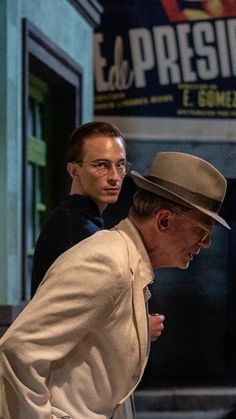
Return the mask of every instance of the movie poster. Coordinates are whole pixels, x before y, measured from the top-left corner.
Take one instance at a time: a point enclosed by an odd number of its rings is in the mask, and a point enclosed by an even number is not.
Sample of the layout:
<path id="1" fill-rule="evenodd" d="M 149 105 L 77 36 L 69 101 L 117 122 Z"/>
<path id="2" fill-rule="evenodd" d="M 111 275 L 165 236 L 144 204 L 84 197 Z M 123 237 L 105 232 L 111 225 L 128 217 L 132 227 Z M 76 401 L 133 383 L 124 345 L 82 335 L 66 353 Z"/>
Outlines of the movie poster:
<path id="1" fill-rule="evenodd" d="M 95 116 L 110 116 L 168 118 L 176 120 L 188 118 L 201 119 L 234 119 L 236 115 L 236 0 L 229 0 L 103 0 L 104 11 L 100 27 L 96 29 L 94 45 L 95 91 Z"/>

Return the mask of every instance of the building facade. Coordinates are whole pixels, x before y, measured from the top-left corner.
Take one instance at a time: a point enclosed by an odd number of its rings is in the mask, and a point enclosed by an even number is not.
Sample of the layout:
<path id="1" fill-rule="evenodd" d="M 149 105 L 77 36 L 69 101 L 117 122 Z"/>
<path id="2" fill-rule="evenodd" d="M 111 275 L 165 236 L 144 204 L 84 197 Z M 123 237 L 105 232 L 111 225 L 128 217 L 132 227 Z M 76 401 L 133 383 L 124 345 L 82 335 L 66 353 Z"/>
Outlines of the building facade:
<path id="1" fill-rule="evenodd" d="M 95 0 L 82 1 L 78 0 L 41 0 L 34 2 L 27 0 L 0 0 L 0 191 L 0 230 L 1 234 L 0 253 L 0 330 L 4 331 L 30 295 L 30 274 L 35 241 L 46 217 L 67 191 L 67 183 L 65 179 L 65 154 L 67 140 L 74 127 L 93 118 L 93 37 L 94 29 L 99 22 L 102 11 L 101 5 Z"/>

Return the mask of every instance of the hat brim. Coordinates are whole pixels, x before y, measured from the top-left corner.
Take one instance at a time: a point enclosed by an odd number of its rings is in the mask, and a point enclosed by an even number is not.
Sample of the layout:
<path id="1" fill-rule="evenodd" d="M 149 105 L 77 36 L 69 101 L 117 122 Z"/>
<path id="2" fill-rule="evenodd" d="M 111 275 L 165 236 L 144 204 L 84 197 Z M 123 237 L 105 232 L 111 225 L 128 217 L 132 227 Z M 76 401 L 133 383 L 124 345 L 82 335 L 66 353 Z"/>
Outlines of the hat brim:
<path id="1" fill-rule="evenodd" d="M 222 225 L 228 229 L 231 229 L 227 222 L 218 214 L 203 207 L 192 203 L 181 197 L 172 191 L 159 185 L 144 177 L 137 172 L 133 170 L 130 173 L 131 176 L 136 185 L 142 189 L 146 190 L 153 193 L 170 200 L 178 204 L 191 208 L 195 208 L 197 209 Z"/>

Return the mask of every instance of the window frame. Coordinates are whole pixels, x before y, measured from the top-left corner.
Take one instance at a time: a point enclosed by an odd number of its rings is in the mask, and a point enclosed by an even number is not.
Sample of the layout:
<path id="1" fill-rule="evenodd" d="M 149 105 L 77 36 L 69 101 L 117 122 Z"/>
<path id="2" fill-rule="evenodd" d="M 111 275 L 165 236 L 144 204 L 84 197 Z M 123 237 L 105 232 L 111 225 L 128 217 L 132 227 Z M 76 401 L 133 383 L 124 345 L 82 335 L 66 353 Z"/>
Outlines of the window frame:
<path id="1" fill-rule="evenodd" d="M 32 65 L 37 65 L 40 72 L 50 80 L 61 85 L 66 84 L 72 88 L 75 93 L 74 98 L 75 98 L 74 121 L 73 123 L 74 127 L 80 125 L 82 121 L 82 109 L 83 73 L 82 67 L 69 56 L 66 52 L 61 49 L 44 34 L 33 24 L 25 17 L 22 21 L 22 32 L 23 36 L 22 55 L 23 66 L 22 77 L 22 151 L 22 240 L 22 301 L 26 299 L 27 293 L 25 277 L 26 277 L 27 259 L 26 224 L 26 196 L 27 192 L 26 187 L 27 150 L 27 122 L 28 108 L 29 86 L 29 79 Z"/>

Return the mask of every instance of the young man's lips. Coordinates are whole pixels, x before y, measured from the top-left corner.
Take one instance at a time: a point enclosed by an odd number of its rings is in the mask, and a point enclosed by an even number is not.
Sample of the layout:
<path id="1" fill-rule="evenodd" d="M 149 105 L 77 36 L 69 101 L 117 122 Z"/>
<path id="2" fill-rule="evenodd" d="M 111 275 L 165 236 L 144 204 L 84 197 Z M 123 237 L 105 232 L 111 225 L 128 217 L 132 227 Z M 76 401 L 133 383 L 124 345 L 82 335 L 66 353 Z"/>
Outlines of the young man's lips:
<path id="1" fill-rule="evenodd" d="M 121 188 L 106 188 L 105 190 L 106 192 L 115 193 L 119 193 L 120 189 Z"/>

